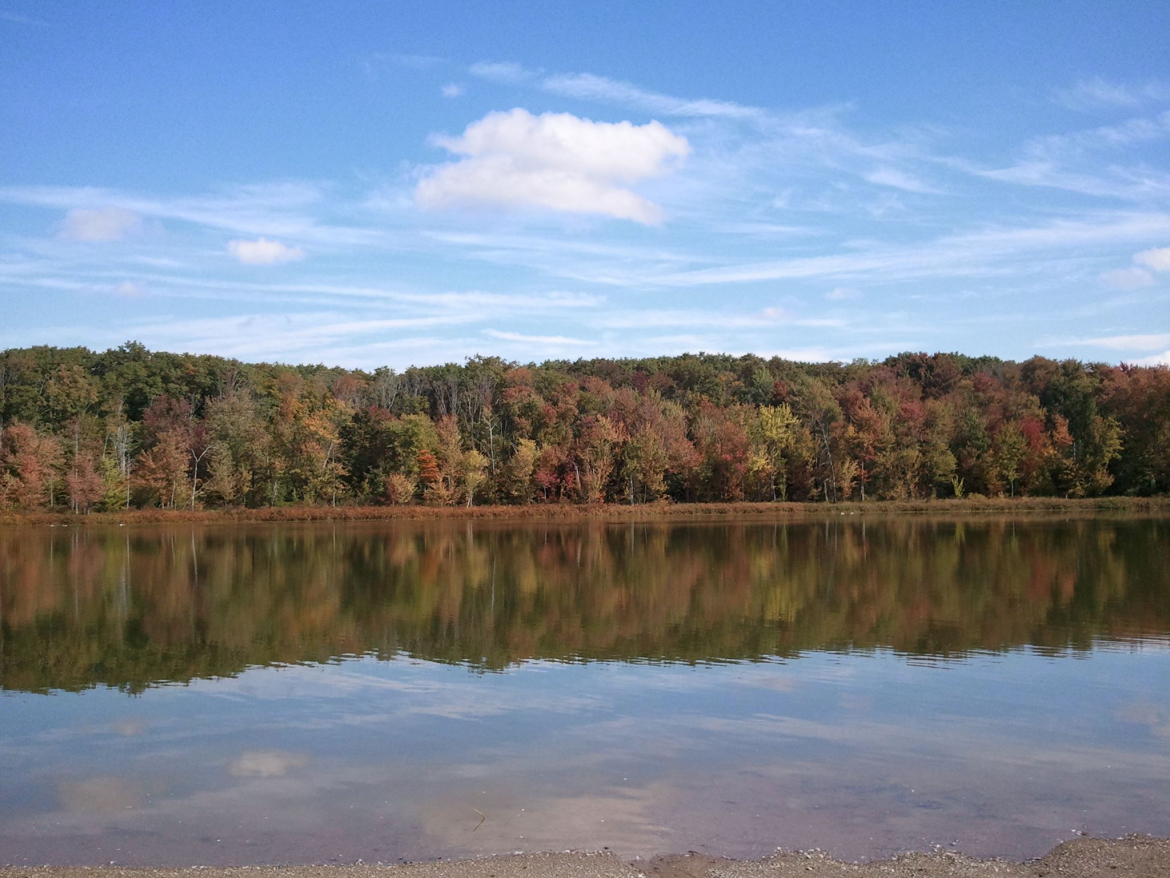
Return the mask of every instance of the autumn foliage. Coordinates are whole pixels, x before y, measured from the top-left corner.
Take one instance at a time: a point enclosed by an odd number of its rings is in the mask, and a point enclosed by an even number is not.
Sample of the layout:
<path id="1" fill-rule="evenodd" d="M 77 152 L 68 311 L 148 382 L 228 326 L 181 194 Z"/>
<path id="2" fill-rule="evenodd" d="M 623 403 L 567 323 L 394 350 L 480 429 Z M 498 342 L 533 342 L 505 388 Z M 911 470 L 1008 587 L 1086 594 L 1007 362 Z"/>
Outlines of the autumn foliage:
<path id="1" fill-rule="evenodd" d="M 41 347 L 0 353 L 0 510 L 184 509 L 366 504 L 457 506 L 504 504 L 918 500 L 937 497 L 1154 495 L 1170 491 L 1170 369 L 1031 359 L 1022 363 L 945 354 L 904 354 L 881 361 L 817 364 L 716 355 L 520 364 L 476 357 L 461 365 L 367 372 L 243 363 L 222 358 L 155 353 L 131 343 L 107 352 Z"/>

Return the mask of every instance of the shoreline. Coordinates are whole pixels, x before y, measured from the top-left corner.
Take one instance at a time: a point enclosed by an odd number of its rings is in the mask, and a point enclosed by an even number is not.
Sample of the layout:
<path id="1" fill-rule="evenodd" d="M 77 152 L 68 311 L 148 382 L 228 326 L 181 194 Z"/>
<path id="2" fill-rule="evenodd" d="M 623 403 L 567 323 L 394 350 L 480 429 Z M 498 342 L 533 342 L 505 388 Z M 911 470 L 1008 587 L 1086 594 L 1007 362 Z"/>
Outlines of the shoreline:
<path id="1" fill-rule="evenodd" d="M 847 515 L 864 515 L 873 517 L 914 516 L 948 519 L 994 515 L 1092 517 L 1112 515 L 1143 516 L 1170 515 L 1170 496 L 1148 497 L 972 499 L 845 502 L 838 503 L 800 502 L 675 503 L 583 505 L 566 504 L 490 505 L 467 507 L 399 506 L 300 506 L 197 510 L 138 509 L 100 512 L 81 515 L 64 512 L 0 512 L 0 527 L 34 525 L 85 526 L 140 524 L 192 524 L 301 522 L 428 521 L 570 522 L 615 521 L 679 522 L 740 519 L 808 521 Z"/>
<path id="2" fill-rule="evenodd" d="M 694 853 L 628 861 L 612 853 L 531 853 L 389 865 L 376 864 L 230 867 L 132 868 L 113 865 L 90 867 L 0 866 L 0 878 L 522 878 L 760 878 L 912 878 L 982 878 L 993 875 L 1008 878 L 1042 878 L 1056 874 L 1068 878 L 1150 878 L 1170 874 L 1170 839 L 1139 836 L 1111 840 L 1086 837 L 1063 842 L 1040 859 L 1019 863 L 1001 859 L 979 860 L 948 852 L 901 854 L 889 859 L 855 863 L 838 861 L 821 852 L 782 851 L 758 861 L 721 859 Z"/>

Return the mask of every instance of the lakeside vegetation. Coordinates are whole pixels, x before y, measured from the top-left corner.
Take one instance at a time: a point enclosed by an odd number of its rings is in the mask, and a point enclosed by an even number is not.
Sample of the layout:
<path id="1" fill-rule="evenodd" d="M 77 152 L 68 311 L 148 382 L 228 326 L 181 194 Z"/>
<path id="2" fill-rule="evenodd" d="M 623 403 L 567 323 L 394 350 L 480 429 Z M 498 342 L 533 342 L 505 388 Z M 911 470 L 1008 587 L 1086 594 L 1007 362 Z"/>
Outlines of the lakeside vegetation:
<path id="1" fill-rule="evenodd" d="M 1088 498 L 1025 497 L 1009 498 L 973 497 L 901 501 L 885 500 L 826 502 L 761 502 L 673 503 L 668 500 L 630 505 L 622 503 L 591 504 L 541 503 L 519 505 L 438 506 L 413 504 L 391 505 L 290 505 L 277 507 L 183 508 L 136 508 L 93 511 L 83 517 L 66 510 L 0 510 L 0 525 L 103 526 L 166 524 L 210 525 L 255 523 L 368 522 L 423 522 L 468 521 L 510 524 L 534 523 L 645 522 L 757 521 L 767 523 L 796 522 L 862 514 L 870 518 L 927 516 L 935 520 L 1013 519 L 1055 517 L 1065 520 L 1077 518 L 1141 518 L 1170 516 L 1170 495 L 1143 497 L 1107 496 Z"/>
<path id="2" fill-rule="evenodd" d="M 1149 497 L 1170 492 L 1170 369 L 1031 359 L 1021 363 L 953 354 L 903 354 L 878 362 L 807 364 L 752 356 L 692 355 L 631 360 L 584 360 L 523 365 L 478 356 L 461 365 L 367 372 L 319 366 L 254 365 L 217 357 L 153 352 L 132 342 L 107 352 L 40 347 L 0 352 L 0 511 L 23 514 L 132 510 L 260 510 L 316 507 L 600 504 L 920 501 L 929 498 Z"/>

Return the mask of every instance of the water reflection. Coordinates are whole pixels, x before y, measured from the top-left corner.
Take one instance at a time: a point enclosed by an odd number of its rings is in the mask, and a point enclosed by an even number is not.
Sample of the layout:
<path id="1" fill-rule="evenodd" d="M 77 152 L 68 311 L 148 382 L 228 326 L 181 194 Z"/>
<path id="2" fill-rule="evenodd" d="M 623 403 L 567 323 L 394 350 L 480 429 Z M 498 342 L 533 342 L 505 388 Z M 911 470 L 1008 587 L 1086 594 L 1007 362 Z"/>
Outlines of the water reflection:
<path id="1" fill-rule="evenodd" d="M 332 526 L 108 530 L 17 530 L 0 533 L 0 862 L 165 865 L 369 861 L 608 846 L 627 856 L 692 849 L 733 856 L 761 856 L 776 847 L 820 847 L 851 859 L 952 842 L 972 855 L 1035 856 L 1073 832 L 1170 834 L 1170 580 L 1167 521 L 929 523 L 919 520 L 771 525 L 566 527 Z"/>
<path id="2" fill-rule="evenodd" d="M 711 662 L 798 654 L 803 651 L 885 647 L 928 658 L 1024 646 L 1085 651 L 1102 638 L 1125 640 L 1170 631 L 1170 571 L 1166 522 L 927 523 L 907 520 L 865 524 L 682 526 L 652 525 L 501 529 L 469 526 L 332 526 L 119 530 L 16 530 L 0 534 L 0 687 L 19 690 L 77 689 L 98 683 L 139 691 L 150 683 L 234 674 L 249 666 L 312 661 L 365 652 L 387 657 L 400 653 L 494 670 L 531 659 Z"/>

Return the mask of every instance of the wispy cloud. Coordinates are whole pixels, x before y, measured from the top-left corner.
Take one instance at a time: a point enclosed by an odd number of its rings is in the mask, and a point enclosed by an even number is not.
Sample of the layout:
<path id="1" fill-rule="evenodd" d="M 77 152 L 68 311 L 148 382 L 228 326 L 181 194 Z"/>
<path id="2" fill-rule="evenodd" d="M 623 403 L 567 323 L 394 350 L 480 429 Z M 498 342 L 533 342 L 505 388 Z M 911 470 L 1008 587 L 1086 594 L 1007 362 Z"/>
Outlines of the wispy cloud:
<path id="1" fill-rule="evenodd" d="M 941 194 L 942 190 L 928 184 L 909 173 L 893 168 L 886 167 L 877 169 L 864 175 L 865 180 L 871 184 L 899 189 L 908 192 L 920 194 Z"/>
<path id="2" fill-rule="evenodd" d="M 0 21 L 8 22 L 14 24 L 39 27 L 49 26 L 47 21 L 14 13 L 5 11 L 0 11 Z"/>
<path id="3" fill-rule="evenodd" d="M 1135 254 L 1134 261 L 1139 264 L 1159 272 L 1166 271 L 1170 271 L 1170 247 L 1164 248 L 1150 249 Z"/>
<path id="4" fill-rule="evenodd" d="M 860 299 L 861 293 L 856 289 L 848 287 L 836 287 L 826 294 L 825 298 L 830 301 L 842 301 Z"/>
<path id="5" fill-rule="evenodd" d="M 1139 268 L 1121 268 L 1103 272 L 1100 276 L 1101 283 L 1112 290 L 1133 290 L 1153 286 L 1155 282 L 1152 276 L 1147 272 Z"/>
<path id="6" fill-rule="evenodd" d="M 1080 344 L 1117 350 L 1134 351 L 1147 351 L 1170 346 L 1170 333 L 1153 334 L 1117 335 L 1080 339 L 1075 341 Z"/>
<path id="7" fill-rule="evenodd" d="M 0 186 L 0 202 L 87 212 L 81 216 L 90 217 L 102 211 L 119 211 L 119 217 L 131 214 L 149 218 L 187 223 L 237 234 L 292 239 L 324 247 L 361 246 L 388 242 L 388 236 L 381 230 L 321 222 L 314 214 L 324 205 L 324 186 L 307 182 L 280 182 L 237 186 L 216 194 L 164 198 L 94 187 Z"/>
<path id="8" fill-rule="evenodd" d="M 300 246 L 290 246 L 274 240 L 261 238 L 254 240 L 235 239 L 228 242 L 227 251 L 241 263 L 247 265 L 276 265 L 299 261 L 305 258 L 305 251 Z"/>
<path id="9" fill-rule="evenodd" d="M 596 344 L 590 340 L 557 335 L 553 336 L 543 335 L 532 335 L 508 331 L 490 329 L 484 330 L 484 334 L 493 338 L 508 341 L 522 342 L 544 346 L 588 346 Z"/>
<path id="10" fill-rule="evenodd" d="M 800 317 L 781 307 L 770 306 L 758 310 L 739 313 L 704 309 L 685 310 L 669 309 L 646 309 L 619 311 L 600 317 L 597 321 L 599 325 L 613 329 L 655 328 L 702 328 L 762 330 L 781 327 L 824 328 L 843 328 L 846 322 L 840 317 Z"/>
<path id="11" fill-rule="evenodd" d="M 764 115 L 764 110 L 727 101 L 711 99 L 685 99 L 648 91 L 628 83 L 588 73 L 551 75 L 541 80 L 540 87 L 545 91 L 574 98 L 618 105 L 659 115 L 691 117 L 717 117 L 734 119 L 759 118 Z"/>
<path id="12" fill-rule="evenodd" d="M 854 253 L 844 253 L 698 270 L 665 275 L 656 279 L 660 283 L 672 286 L 690 286 L 788 279 L 861 276 L 891 278 L 972 276 L 991 271 L 1002 261 L 1018 255 L 1047 251 L 1060 252 L 1089 245 L 1147 240 L 1170 232 L 1170 214 L 1152 213 L 1107 217 L 1097 222 L 1059 222 L 1046 225 L 998 228 L 942 237 L 925 244 L 906 247 L 876 246 Z"/>
<path id="13" fill-rule="evenodd" d="M 62 225 L 60 237 L 66 240 L 85 242 L 103 242 L 118 241 L 142 228 L 142 217 L 132 211 L 117 207 L 101 207 L 92 209 L 76 208 L 69 210 Z"/>
<path id="14" fill-rule="evenodd" d="M 483 61 L 472 64 L 467 71 L 473 76 L 493 82 L 504 84 L 516 84 L 531 80 L 540 74 L 536 71 L 528 70 L 520 64 L 515 62 L 492 62 Z"/>
<path id="15" fill-rule="evenodd" d="M 1054 94 L 1055 100 L 1060 104 L 1071 109 L 1083 111 L 1113 108 L 1132 108 L 1148 101 L 1170 99 L 1170 86 L 1159 82 L 1150 82 L 1140 85 L 1136 85 L 1108 81 L 1098 77 L 1083 80 L 1070 88 L 1057 89 Z"/>
<path id="16" fill-rule="evenodd" d="M 956 161 L 954 165 L 983 178 L 1021 185 L 1055 188 L 1086 195 L 1134 201 L 1162 200 L 1170 196 L 1170 173 L 1146 163 L 1131 154 L 1135 149 L 1170 137 L 1170 110 L 1156 115 L 1131 118 L 1116 124 L 1031 139 L 1025 146 L 1022 157 L 1012 165 L 996 168 L 986 168 L 967 161 Z M 1105 153 L 1121 154 L 1119 158 L 1103 160 L 1099 157 Z"/>
<path id="17" fill-rule="evenodd" d="M 120 343 L 128 333 L 149 346 L 192 353 L 214 353 L 249 360 L 273 359 L 286 362 L 317 360 L 316 352 L 342 344 L 351 345 L 361 342 L 391 343 L 388 334 L 417 338 L 419 331 L 477 323 L 487 319 L 487 314 L 471 312 L 421 317 L 386 318 L 372 317 L 364 318 L 345 312 L 304 311 L 274 314 L 268 313 L 241 314 L 219 317 L 187 319 L 175 318 L 125 323 L 112 332 L 108 344 Z M 405 339 L 399 338 L 392 344 L 401 344 Z"/>
<path id="18" fill-rule="evenodd" d="M 1105 286 L 1117 290 L 1132 290 L 1155 286 L 1157 282 L 1152 272 L 1170 271 L 1170 248 L 1144 250 L 1133 255 L 1131 267 L 1111 269 L 1102 273 L 1099 278 Z"/>
<path id="19" fill-rule="evenodd" d="M 359 62 L 363 71 L 368 78 L 377 81 L 389 72 L 394 67 L 417 71 L 428 70 L 439 67 L 446 63 L 442 57 L 423 54 L 376 52 L 360 57 Z"/>
<path id="20" fill-rule="evenodd" d="M 1148 357 L 1140 358 L 1132 361 L 1135 365 L 1144 366 L 1151 366 L 1170 365 L 1170 349 L 1161 353 L 1152 355 Z"/>

